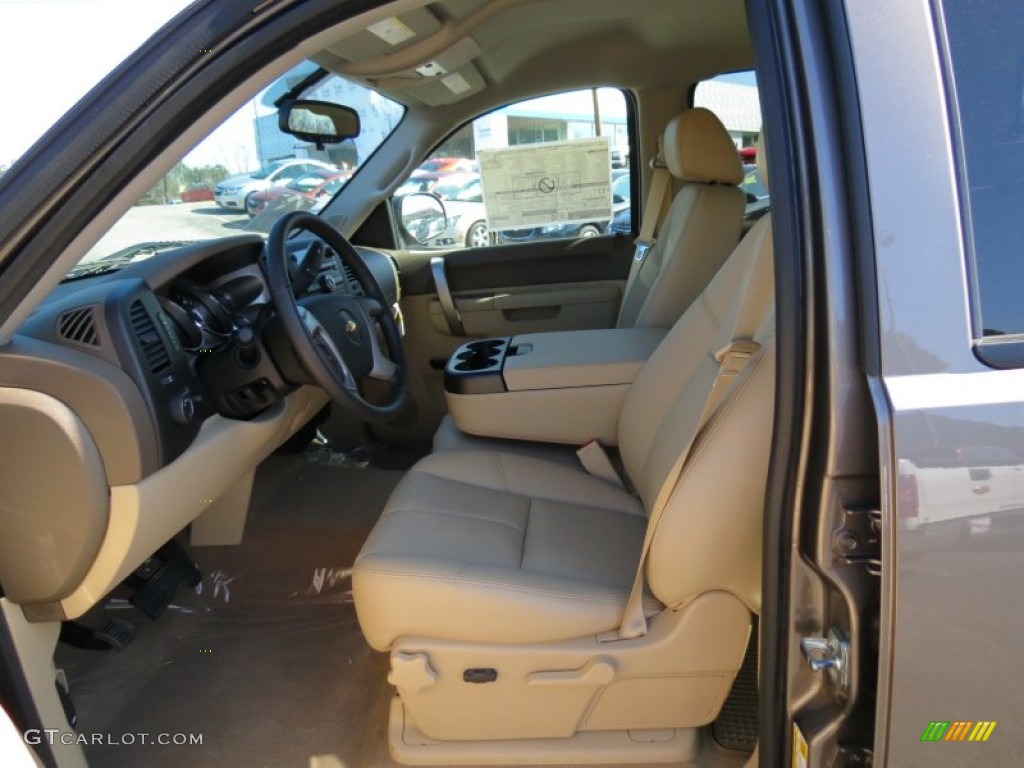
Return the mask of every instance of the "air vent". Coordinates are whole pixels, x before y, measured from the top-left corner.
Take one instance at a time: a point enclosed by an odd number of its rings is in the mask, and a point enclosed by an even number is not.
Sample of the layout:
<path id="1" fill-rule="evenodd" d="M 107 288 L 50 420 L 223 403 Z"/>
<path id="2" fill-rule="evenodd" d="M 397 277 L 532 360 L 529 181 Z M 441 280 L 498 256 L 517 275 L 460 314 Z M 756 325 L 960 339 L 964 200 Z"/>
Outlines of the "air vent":
<path id="1" fill-rule="evenodd" d="M 97 326 L 94 306 L 87 306 L 65 311 L 57 318 L 57 335 L 60 340 L 74 344 L 91 347 L 99 347 L 101 343 Z"/>
<path id="2" fill-rule="evenodd" d="M 169 353 L 156 327 L 152 318 L 141 301 L 136 301 L 130 306 L 129 317 L 132 328 L 140 343 L 149 371 L 156 374 L 170 367 L 171 361 Z"/>
<path id="3" fill-rule="evenodd" d="M 343 269 L 346 281 L 349 287 L 351 294 L 361 296 L 365 295 L 362 287 L 350 266 L 347 263 L 343 264 Z"/>
<path id="4" fill-rule="evenodd" d="M 392 264 L 395 272 L 396 276 L 401 276 L 401 267 L 398 260 L 392 255 L 388 254 L 388 257 Z"/>

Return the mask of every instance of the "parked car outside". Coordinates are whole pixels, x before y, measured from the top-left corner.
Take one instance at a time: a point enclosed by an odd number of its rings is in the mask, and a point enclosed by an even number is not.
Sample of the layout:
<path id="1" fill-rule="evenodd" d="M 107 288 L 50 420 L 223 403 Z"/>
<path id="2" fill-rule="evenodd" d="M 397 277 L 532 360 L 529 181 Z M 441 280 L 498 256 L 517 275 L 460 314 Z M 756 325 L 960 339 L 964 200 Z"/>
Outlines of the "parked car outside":
<path id="1" fill-rule="evenodd" d="M 478 163 L 474 160 L 466 158 L 454 157 L 437 157 L 426 160 L 418 166 L 417 170 L 422 172 L 443 174 L 448 173 L 475 173 L 479 171 Z"/>
<path id="2" fill-rule="evenodd" d="M 188 203 L 205 202 L 214 200 L 214 189 L 212 185 L 206 184 L 194 184 L 187 187 L 181 194 L 181 203 Z"/>
<path id="3" fill-rule="evenodd" d="M 215 189 L 215 201 L 221 208 L 243 211 L 247 209 L 249 196 L 272 187 L 290 181 L 303 174 L 316 169 L 339 170 L 333 166 L 320 161 L 308 159 L 279 160 L 268 164 L 258 170 L 237 175 L 220 182 Z"/>
<path id="4" fill-rule="evenodd" d="M 351 175 L 350 171 L 337 172 L 326 169 L 317 169 L 294 179 L 286 184 L 276 186 L 249 196 L 246 210 L 251 219 L 269 208 L 275 208 L 273 204 L 281 198 L 297 198 L 299 202 L 306 201 L 310 207 L 323 196 L 336 193 Z M 287 207 L 288 210 L 294 210 L 294 207 Z"/>
<path id="5" fill-rule="evenodd" d="M 492 244 L 492 238 L 487 226 L 482 186 L 479 175 L 473 174 L 450 175 L 436 183 L 429 189 L 443 201 L 449 221 L 448 227 L 441 238 L 441 243 L 459 245 L 467 247 L 481 247 Z"/>
<path id="6" fill-rule="evenodd" d="M 740 186 L 746 197 L 744 216 L 744 222 L 754 222 L 770 210 L 770 195 L 768 190 L 761 181 L 759 171 L 756 165 L 743 165 L 744 179 Z"/>
<path id="7" fill-rule="evenodd" d="M 396 197 L 417 192 L 431 191 L 432 187 L 437 184 L 445 178 L 445 174 L 433 171 L 423 171 L 417 170 L 396 190 L 395 195 Z"/>

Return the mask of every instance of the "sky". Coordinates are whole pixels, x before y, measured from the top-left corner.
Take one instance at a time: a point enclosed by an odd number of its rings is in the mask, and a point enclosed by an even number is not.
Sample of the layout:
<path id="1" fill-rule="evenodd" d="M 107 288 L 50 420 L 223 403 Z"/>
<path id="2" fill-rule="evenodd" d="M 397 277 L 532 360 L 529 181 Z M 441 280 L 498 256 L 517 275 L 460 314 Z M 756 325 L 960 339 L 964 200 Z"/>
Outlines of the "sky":
<path id="1" fill-rule="evenodd" d="M 0 91 L 8 108 L 0 125 L 0 165 L 9 165 L 26 150 L 58 119 L 110 71 L 167 21 L 189 4 L 192 0 L 0 0 Z"/>
<path id="2" fill-rule="evenodd" d="M 174 15 L 190 4 L 192 0 L 0 0 L 0 90 L 7 105 L 16 105 L 0 123 L 0 166 L 11 166 L 42 134 L 110 71 Z M 254 107 L 249 103 L 183 161 L 192 166 L 220 164 L 237 173 L 257 166 L 253 127 Z M 753 84 L 752 74 L 738 74 L 723 78 L 748 85 Z"/>

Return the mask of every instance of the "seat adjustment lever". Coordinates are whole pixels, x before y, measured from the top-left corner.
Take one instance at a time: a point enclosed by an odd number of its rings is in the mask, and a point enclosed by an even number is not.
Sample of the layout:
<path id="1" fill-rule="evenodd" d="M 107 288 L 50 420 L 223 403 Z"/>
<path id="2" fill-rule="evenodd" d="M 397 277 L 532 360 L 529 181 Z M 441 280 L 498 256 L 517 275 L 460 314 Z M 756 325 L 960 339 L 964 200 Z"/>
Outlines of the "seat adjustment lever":
<path id="1" fill-rule="evenodd" d="M 528 686 L 595 686 L 604 685 L 611 682 L 615 676 L 615 669 L 614 662 L 607 657 L 601 656 L 590 660 L 582 668 L 571 670 L 545 671 L 532 673 L 528 678 Z"/>

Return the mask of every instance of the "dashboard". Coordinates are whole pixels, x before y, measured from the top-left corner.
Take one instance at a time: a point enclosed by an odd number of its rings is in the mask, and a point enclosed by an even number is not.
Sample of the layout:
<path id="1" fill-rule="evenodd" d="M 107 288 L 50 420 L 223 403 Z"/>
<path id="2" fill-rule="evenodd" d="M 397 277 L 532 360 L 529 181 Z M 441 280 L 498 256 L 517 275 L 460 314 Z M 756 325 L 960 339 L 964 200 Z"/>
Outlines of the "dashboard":
<path id="1" fill-rule="evenodd" d="M 247 235 L 180 247 L 126 265 L 116 271 L 62 283 L 29 318 L 0 356 L 0 385 L 26 386 L 61 400 L 78 413 L 99 447 L 110 485 L 132 483 L 169 464 L 188 449 L 211 414 L 242 421 L 256 418 L 301 386 L 294 359 L 278 328 L 263 271 L 263 239 Z M 292 264 L 292 282 L 297 301 L 335 292 L 361 296 L 362 288 L 338 255 L 317 238 L 296 236 L 287 245 Z M 397 265 L 387 253 L 359 247 L 357 251 L 392 304 L 399 300 Z"/>

